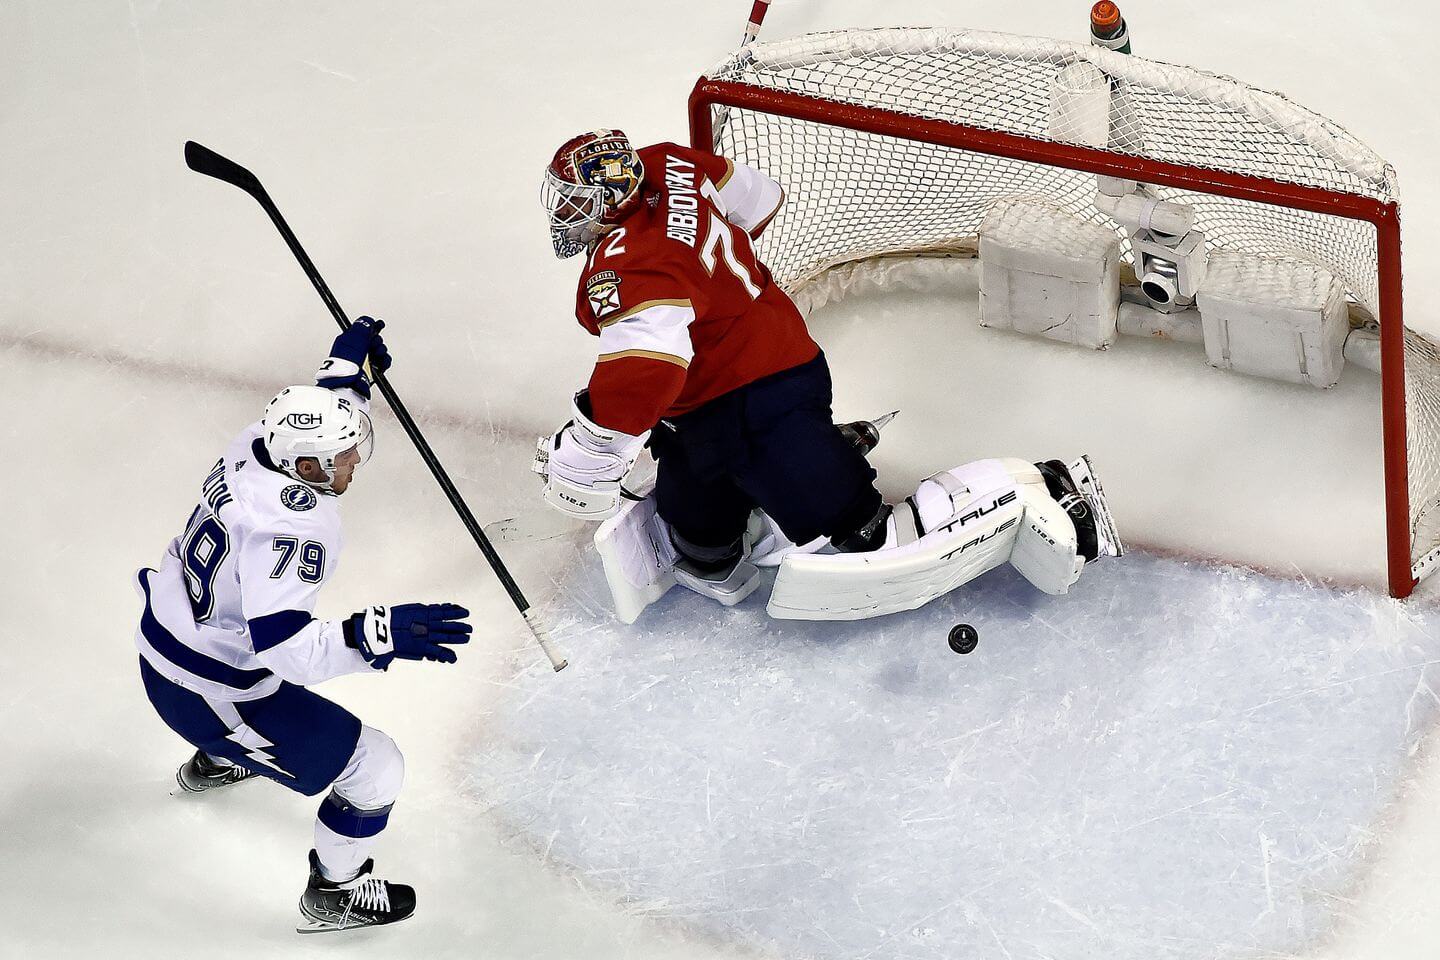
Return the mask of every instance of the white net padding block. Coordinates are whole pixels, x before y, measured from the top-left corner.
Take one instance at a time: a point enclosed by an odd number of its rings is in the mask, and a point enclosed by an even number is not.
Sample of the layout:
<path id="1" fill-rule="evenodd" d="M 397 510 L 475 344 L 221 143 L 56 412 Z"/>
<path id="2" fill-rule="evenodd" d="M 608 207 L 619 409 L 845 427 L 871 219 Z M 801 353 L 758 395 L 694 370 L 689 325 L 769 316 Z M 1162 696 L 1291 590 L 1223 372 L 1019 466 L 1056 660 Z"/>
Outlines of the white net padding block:
<path id="1" fill-rule="evenodd" d="M 1098 148 L 1104 148 L 1109 141 L 1111 112 L 1111 80 L 1102 70 L 1087 61 L 1076 61 L 1058 70 L 1051 82 L 1051 98 L 1048 135 L 1057 141 Z"/>
<path id="2" fill-rule="evenodd" d="M 1047 204 L 1021 200 L 994 204 L 980 226 L 980 325 L 1010 330 L 1097 349 L 1109 348 L 1117 336 L 1121 243 L 1114 232 Z"/>
<path id="3" fill-rule="evenodd" d="M 1258 376 L 1328 388 L 1338 382 L 1344 363 L 1344 344 L 1350 329 L 1344 287 L 1331 271 L 1307 261 L 1285 258 L 1266 258 L 1218 250 L 1210 256 L 1208 275 L 1197 297 L 1204 332 L 1207 357 L 1212 366 Z"/>

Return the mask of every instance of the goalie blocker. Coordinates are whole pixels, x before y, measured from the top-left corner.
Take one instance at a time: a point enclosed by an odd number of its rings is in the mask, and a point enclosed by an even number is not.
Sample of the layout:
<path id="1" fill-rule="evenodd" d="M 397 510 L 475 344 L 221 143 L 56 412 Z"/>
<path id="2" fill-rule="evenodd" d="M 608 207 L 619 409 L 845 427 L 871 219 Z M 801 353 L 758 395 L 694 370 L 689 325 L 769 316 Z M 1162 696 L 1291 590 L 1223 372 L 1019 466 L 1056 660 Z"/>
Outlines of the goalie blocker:
<path id="1" fill-rule="evenodd" d="M 676 582 L 728 605 L 743 599 L 758 584 L 758 566 L 780 566 L 767 609 L 772 618 L 851 621 L 918 608 L 1007 561 L 1038 589 L 1053 595 L 1065 594 L 1089 561 L 1124 553 L 1101 487 L 1087 457 L 1067 466 L 1056 460 L 1034 465 L 1014 458 L 981 460 L 942 472 L 921 483 L 915 494 L 888 511 L 884 544 L 877 550 L 854 553 L 831 552 L 822 540 L 798 548 L 784 539 L 758 510 L 747 541 L 747 557 L 737 566 L 747 583 L 728 582 L 723 589 L 676 568 L 677 555 L 668 526 L 656 512 L 653 496 L 630 503 L 598 529 L 595 537 L 619 620 L 630 624 Z"/>

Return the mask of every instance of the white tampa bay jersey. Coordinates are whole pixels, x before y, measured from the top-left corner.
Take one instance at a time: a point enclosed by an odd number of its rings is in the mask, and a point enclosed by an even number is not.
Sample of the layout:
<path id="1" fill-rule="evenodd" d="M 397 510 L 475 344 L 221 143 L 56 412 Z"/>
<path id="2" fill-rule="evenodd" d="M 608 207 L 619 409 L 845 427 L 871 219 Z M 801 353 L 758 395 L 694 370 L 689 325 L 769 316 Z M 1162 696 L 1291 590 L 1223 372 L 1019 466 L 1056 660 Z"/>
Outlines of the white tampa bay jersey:
<path id="1" fill-rule="evenodd" d="M 261 440 L 261 425 L 256 422 L 232 442 L 206 478 L 184 531 L 170 543 L 158 569 L 140 569 L 136 582 L 147 604 L 135 639 L 142 656 L 165 678 L 213 700 L 252 700 L 274 692 L 283 680 L 302 685 L 369 668 L 358 651 L 345 645 L 340 622 L 320 622 L 311 616 L 321 586 L 334 574 L 343 542 L 337 497 L 296 480 L 273 466 Z"/>

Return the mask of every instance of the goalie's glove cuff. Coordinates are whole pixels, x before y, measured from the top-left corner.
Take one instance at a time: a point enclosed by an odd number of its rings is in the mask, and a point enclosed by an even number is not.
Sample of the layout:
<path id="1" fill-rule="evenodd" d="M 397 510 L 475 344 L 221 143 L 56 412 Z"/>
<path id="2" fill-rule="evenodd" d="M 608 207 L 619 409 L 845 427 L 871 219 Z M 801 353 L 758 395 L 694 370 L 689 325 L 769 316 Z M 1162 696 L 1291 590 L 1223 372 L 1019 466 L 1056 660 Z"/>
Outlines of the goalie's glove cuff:
<path id="1" fill-rule="evenodd" d="M 450 646 L 467 643 L 473 628 L 463 620 L 469 616 L 467 608 L 454 604 L 409 603 L 390 606 L 372 606 L 347 618 L 342 627 L 346 644 L 358 650 L 373 669 L 386 670 L 395 658 L 455 663 L 458 655 Z"/>
<path id="2" fill-rule="evenodd" d="M 572 419 L 551 437 L 539 439 L 531 470 L 545 478 L 544 501 L 567 515 L 586 520 L 603 520 L 614 514 L 618 508 L 622 479 L 630 470 L 643 447 L 650 431 L 637 436 L 597 425 L 588 415 L 587 391 L 580 391 L 572 402 Z"/>
<path id="3" fill-rule="evenodd" d="M 569 430 L 578 444 L 593 453 L 614 455 L 624 459 L 628 467 L 634 463 L 650 434 L 648 430 L 638 436 L 628 434 L 618 430 L 601 426 L 592 420 L 588 390 L 581 390 L 572 397 L 572 418 L 561 431 Z"/>

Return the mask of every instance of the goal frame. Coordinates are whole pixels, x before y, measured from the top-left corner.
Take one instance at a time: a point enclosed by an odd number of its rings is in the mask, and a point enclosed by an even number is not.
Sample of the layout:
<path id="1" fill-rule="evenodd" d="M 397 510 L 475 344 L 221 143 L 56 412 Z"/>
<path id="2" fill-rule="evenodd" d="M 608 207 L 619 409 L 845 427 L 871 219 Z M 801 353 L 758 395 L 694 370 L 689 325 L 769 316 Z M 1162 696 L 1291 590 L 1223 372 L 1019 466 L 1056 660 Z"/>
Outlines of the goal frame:
<path id="1" fill-rule="evenodd" d="M 1375 228 L 1380 348 L 1384 499 L 1386 519 L 1387 578 L 1391 597 L 1409 597 L 1418 581 L 1412 572 L 1407 447 L 1405 339 L 1399 203 L 1361 195 L 1212 169 L 1186 166 L 1102 149 L 1052 141 L 796 93 L 701 77 L 689 96 L 690 144 L 699 149 L 713 152 L 715 108 L 735 108 L 1011 159 L 1328 215 L 1371 224 Z"/>

